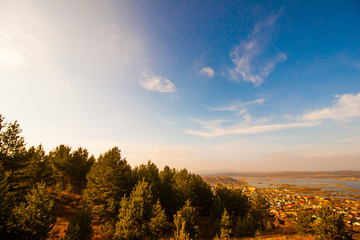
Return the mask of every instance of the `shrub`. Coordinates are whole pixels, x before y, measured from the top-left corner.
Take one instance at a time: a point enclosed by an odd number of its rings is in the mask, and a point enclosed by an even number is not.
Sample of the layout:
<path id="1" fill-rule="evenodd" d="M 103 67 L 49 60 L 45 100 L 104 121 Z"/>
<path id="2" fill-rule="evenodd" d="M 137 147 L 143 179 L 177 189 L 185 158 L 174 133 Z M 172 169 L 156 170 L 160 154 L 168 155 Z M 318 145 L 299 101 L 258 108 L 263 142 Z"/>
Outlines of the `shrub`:
<path id="1" fill-rule="evenodd" d="M 93 230 L 91 226 L 92 220 L 92 213 L 90 208 L 83 207 L 85 208 L 80 208 L 75 215 L 71 220 L 69 225 L 66 231 L 65 232 L 65 236 L 62 240 L 84 240 L 91 239 L 91 238 L 93 234 Z"/>

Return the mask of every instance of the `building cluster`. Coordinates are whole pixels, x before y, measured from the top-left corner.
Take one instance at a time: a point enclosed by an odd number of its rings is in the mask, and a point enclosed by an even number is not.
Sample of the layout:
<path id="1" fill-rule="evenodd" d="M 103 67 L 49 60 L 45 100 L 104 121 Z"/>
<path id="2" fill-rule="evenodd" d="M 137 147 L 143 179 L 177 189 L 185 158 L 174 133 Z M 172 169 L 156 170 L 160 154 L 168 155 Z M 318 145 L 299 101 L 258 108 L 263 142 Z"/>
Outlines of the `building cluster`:
<path id="1" fill-rule="evenodd" d="M 299 193 L 292 189 L 291 191 L 285 187 L 275 188 L 257 188 L 249 185 L 244 181 L 229 181 L 230 177 L 214 177 L 206 179 L 214 190 L 217 184 L 222 184 L 230 188 L 234 188 L 241 189 L 251 200 L 254 195 L 260 194 L 267 198 L 272 212 L 276 218 L 281 221 L 278 222 L 291 221 L 297 217 L 297 214 L 300 209 L 308 210 L 313 212 L 313 217 L 318 218 L 316 210 L 326 205 L 343 216 L 348 225 L 360 229 L 360 199 L 348 198 L 344 197 L 342 198 L 338 197 L 310 195 Z"/>
<path id="2" fill-rule="evenodd" d="M 353 199 L 339 198 L 316 196 L 298 194 L 288 190 L 284 189 L 277 189 L 267 188 L 267 189 L 251 187 L 243 187 L 243 191 L 247 196 L 251 197 L 257 194 L 261 194 L 269 200 L 269 204 L 272 212 L 276 217 L 282 220 L 289 220 L 293 219 L 297 217 L 297 212 L 301 209 L 309 210 L 314 212 L 313 218 L 318 218 L 315 210 L 325 205 L 331 206 L 332 210 L 337 212 L 343 216 L 346 222 L 350 225 L 360 227 L 360 200 Z"/>

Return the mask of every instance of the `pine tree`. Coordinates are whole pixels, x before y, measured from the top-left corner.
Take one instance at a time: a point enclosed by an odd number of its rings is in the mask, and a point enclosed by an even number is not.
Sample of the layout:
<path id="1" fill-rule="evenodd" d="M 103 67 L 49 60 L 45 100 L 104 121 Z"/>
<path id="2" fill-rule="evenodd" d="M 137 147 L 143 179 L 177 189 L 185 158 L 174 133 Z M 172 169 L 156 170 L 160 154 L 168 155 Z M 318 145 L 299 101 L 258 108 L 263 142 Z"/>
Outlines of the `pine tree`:
<path id="1" fill-rule="evenodd" d="M 270 207 L 267 199 L 260 195 L 256 195 L 258 196 L 255 196 L 251 203 L 251 209 L 250 211 L 254 218 L 257 224 L 257 228 L 260 232 L 270 228 L 268 226 L 272 228 L 274 224 L 274 217 L 270 212 Z"/>
<path id="2" fill-rule="evenodd" d="M 180 238 L 181 235 L 187 234 L 189 235 L 190 239 L 194 239 L 195 240 L 199 239 L 200 233 L 198 223 L 198 216 L 196 210 L 192 205 L 191 207 L 191 202 L 192 201 L 188 200 L 181 210 L 180 209 L 174 217 L 174 222 L 176 229 L 176 230 L 174 234 L 176 239 Z M 181 234 L 181 232 L 186 232 L 183 234 Z M 185 229 L 182 231 L 183 227 Z"/>
<path id="3" fill-rule="evenodd" d="M 65 173 L 69 178 L 70 183 L 72 187 L 73 188 L 78 191 L 84 189 L 86 186 L 86 181 L 87 183 L 86 176 L 88 172 L 89 172 L 91 167 L 94 162 L 94 158 L 93 156 L 89 158 L 89 156 L 88 151 L 84 148 L 79 147 L 76 151 L 72 152 L 68 161 L 66 164 Z"/>
<path id="4" fill-rule="evenodd" d="M 175 193 L 175 188 L 174 190 L 175 182 L 174 176 L 177 170 L 173 169 L 169 168 L 171 167 L 165 166 L 164 168 L 159 174 L 161 182 L 160 189 L 160 198 L 159 196 L 162 205 L 165 209 L 167 215 L 169 219 L 172 219 L 174 214 L 175 214 L 180 207 L 178 207 L 178 199 Z"/>
<path id="5" fill-rule="evenodd" d="M 12 123 L 10 123 L 4 122 L 4 118 L 0 113 L 0 154 L 6 157 L 12 157 L 19 153 L 24 151 L 25 149 L 25 144 L 24 137 L 21 137 L 20 135 L 22 131 L 20 127 L 20 124 L 16 121 Z M 8 162 L 9 163 L 9 167 L 15 167 L 14 163 Z M 5 131 L 2 129 L 6 127 Z"/>
<path id="6" fill-rule="evenodd" d="M 65 236 L 62 240 L 86 240 L 91 239 L 91 238 L 93 234 L 93 230 L 91 226 L 92 220 L 92 214 L 91 209 L 87 208 L 88 207 L 83 207 L 78 210 L 76 214 L 71 220 L 69 225 L 66 231 L 65 232 Z"/>
<path id="7" fill-rule="evenodd" d="M 33 146 L 28 149 L 27 154 L 29 158 L 29 163 L 25 169 L 24 169 L 27 180 L 28 185 L 33 186 L 38 182 L 44 181 L 49 184 L 51 176 L 53 173 L 47 157 L 46 156 L 45 152 L 42 145 L 37 146 L 39 147 L 34 148 Z"/>
<path id="8" fill-rule="evenodd" d="M 11 212 L 14 206 L 13 198 L 9 191 L 9 187 L 8 178 L 10 174 L 9 172 L 5 172 L 1 162 L 0 163 L 0 239 L 6 239 L 7 237 L 9 222 L 9 220 L 11 216 Z"/>
<path id="9" fill-rule="evenodd" d="M 152 237 L 154 240 L 158 239 L 162 236 L 163 236 L 165 231 L 166 231 L 169 226 L 165 212 L 165 210 L 161 207 L 159 199 L 153 206 L 152 213 L 152 217 L 150 220 L 149 226 Z"/>
<path id="10" fill-rule="evenodd" d="M 53 175 L 52 173 L 52 178 L 55 182 L 56 186 L 61 190 L 63 190 L 69 185 L 70 181 L 69 176 L 66 174 L 67 164 L 71 156 L 71 147 L 69 146 L 61 145 L 56 147 L 53 151 L 49 152 L 48 157 L 49 160 L 51 164 Z"/>
<path id="11" fill-rule="evenodd" d="M 150 185 L 154 201 L 155 201 L 160 198 L 161 180 L 159 174 L 159 170 L 155 164 L 150 161 L 145 165 L 143 164 L 138 167 L 137 166 L 134 170 L 134 174 L 138 182 L 144 180 Z"/>
<path id="12" fill-rule="evenodd" d="M 256 235 L 257 231 L 257 223 L 253 215 L 250 212 L 245 215 L 247 216 L 239 217 L 237 220 L 234 231 L 234 235 L 237 237 L 253 237 Z"/>
<path id="13" fill-rule="evenodd" d="M 121 158 L 120 150 L 116 147 L 103 154 L 101 154 L 96 162 L 92 166 L 87 176 L 87 186 L 84 192 L 84 199 L 92 209 L 93 213 L 98 215 L 100 218 L 103 234 L 111 237 L 115 232 L 115 225 L 118 218 L 119 210 L 119 203 L 124 196 L 129 194 L 134 185 L 132 171 L 130 166 L 125 159 Z"/>
<path id="14" fill-rule="evenodd" d="M 140 239 L 145 237 L 149 235 L 149 228 L 147 220 L 151 218 L 152 211 L 152 205 L 151 201 L 152 197 L 152 194 L 147 182 L 142 181 L 138 184 L 130 195 L 128 200 L 125 196 L 121 202 L 121 207 L 119 213 L 119 220 L 116 224 L 116 231 L 115 235 L 117 239 Z"/>
<path id="15" fill-rule="evenodd" d="M 16 230 L 20 236 L 24 239 L 46 239 L 48 233 L 51 229 L 55 221 L 55 218 L 52 212 L 53 205 L 53 201 L 50 197 L 50 193 L 46 189 L 45 183 L 37 183 L 35 187 L 24 197 L 26 201 L 22 203 L 14 209 L 14 214 L 16 221 Z"/>
<path id="16" fill-rule="evenodd" d="M 27 165 L 29 161 L 28 157 L 27 157 L 24 138 L 20 135 L 22 131 L 20 124 L 16 121 L 12 123 L 4 122 L 4 118 L 0 113 L 0 161 L 4 169 L 4 171 L 9 172 L 11 171 L 11 175 L 9 176 L 8 181 L 10 184 L 10 191 L 17 194 L 14 195 L 15 199 L 24 196 L 19 196 L 19 191 L 23 190 L 24 180 L 24 169 Z"/>
<path id="17" fill-rule="evenodd" d="M 53 177 L 56 182 L 57 186 L 61 188 L 61 189 L 68 188 L 75 191 L 80 191 L 86 187 L 86 176 L 89 171 L 95 160 L 93 156 L 89 157 L 88 151 L 84 148 L 79 147 L 76 151 L 71 152 L 71 147 L 63 145 L 60 145 L 54 150 L 49 153 L 49 157 L 53 170 Z"/>
<path id="18" fill-rule="evenodd" d="M 229 216 L 226 209 L 224 209 L 221 220 L 220 225 L 220 235 L 214 239 L 221 240 L 230 240 L 230 236 L 232 232 L 231 227 L 232 229 L 232 224 Z"/>
<path id="19" fill-rule="evenodd" d="M 136 186 L 128 198 L 124 197 L 121 201 L 121 206 L 118 217 L 119 219 L 116 225 L 115 239 L 120 239 L 156 239 L 160 236 L 167 224 L 165 213 L 161 207 L 159 202 L 153 205 L 152 202 L 152 193 L 149 184 L 143 180 Z"/>
<path id="20" fill-rule="evenodd" d="M 177 205 L 176 209 L 178 209 L 185 204 L 187 200 L 190 200 L 192 204 L 196 207 L 201 215 L 209 215 L 211 207 L 213 204 L 213 195 L 210 186 L 198 175 L 189 173 L 186 169 L 183 169 L 173 175 L 174 180 L 173 189 L 175 193 L 177 201 Z"/>
<path id="21" fill-rule="evenodd" d="M 186 226 L 186 222 L 184 221 L 177 221 L 181 219 L 181 216 L 176 215 L 175 219 L 174 217 L 175 228 L 176 226 L 176 231 L 174 233 L 174 240 L 191 240 L 190 235 L 191 234 L 187 233 L 185 228 Z M 177 225 L 180 224 L 182 225 Z"/>
<path id="22" fill-rule="evenodd" d="M 212 213 L 214 217 L 219 218 L 223 212 L 224 208 L 226 208 L 229 215 L 231 219 L 235 221 L 239 217 L 245 216 L 249 209 L 249 201 L 247 196 L 243 194 L 240 189 L 229 188 L 225 186 L 221 185 L 217 185 L 215 191 L 215 202 L 212 208 Z"/>

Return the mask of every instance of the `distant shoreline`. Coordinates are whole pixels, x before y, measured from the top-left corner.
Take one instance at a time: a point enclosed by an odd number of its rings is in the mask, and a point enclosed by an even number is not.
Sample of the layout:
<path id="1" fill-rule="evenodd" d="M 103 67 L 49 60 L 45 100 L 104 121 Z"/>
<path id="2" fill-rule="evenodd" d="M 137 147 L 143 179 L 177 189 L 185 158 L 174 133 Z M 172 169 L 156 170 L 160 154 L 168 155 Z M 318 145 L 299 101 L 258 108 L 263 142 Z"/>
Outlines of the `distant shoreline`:
<path id="1" fill-rule="evenodd" d="M 314 172 L 308 171 L 285 171 L 281 172 L 229 172 L 215 173 L 199 174 L 205 176 L 219 176 L 242 177 L 246 177 L 269 178 L 298 178 L 311 179 L 309 178 L 318 179 L 324 179 L 345 180 L 360 181 L 360 171 L 318 171 Z"/>

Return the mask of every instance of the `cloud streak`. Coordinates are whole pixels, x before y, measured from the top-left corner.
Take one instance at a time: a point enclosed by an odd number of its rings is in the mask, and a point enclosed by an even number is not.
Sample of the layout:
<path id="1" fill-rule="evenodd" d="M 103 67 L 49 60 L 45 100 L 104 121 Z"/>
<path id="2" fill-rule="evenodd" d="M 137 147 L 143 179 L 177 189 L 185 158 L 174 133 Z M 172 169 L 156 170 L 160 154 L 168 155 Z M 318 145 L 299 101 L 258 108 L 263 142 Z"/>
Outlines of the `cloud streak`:
<path id="1" fill-rule="evenodd" d="M 277 64 L 287 59 L 286 53 L 278 52 L 274 53 L 266 50 L 270 49 L 271 35 L 272 37 L 271 31 L 278 16 L 272 14 L 269 18 L 256 24 L 252 32 L 247 39 L 240 42 L 239 45 L 234 48 L 230 55 L 235 67 L 229 70 L 230 76 L 236 81 L 242 80 L 248 82 L 252 82 L 255 86 L 259 86 L 264 82 L 266 78 L 273 70 Z"/>
<path id="2" fill-rule="evenodd" d="M 176 92 L 176 88 L 174 83 L 173 83 L 168 79 L 164 77 L 155 75 L 154 73 L 144 71 L 143 74 L 143 78 L 139 80 L 142 87 L 147 90 L 162 93 L 171 93 Z"/>
<path id="3" fill-rule="evenodd" d="M 265 99 L 257 99 L 257 100 L 246 102 L 236 104 L 228 106 L 222 107 L 210 107 L 209 110 L 216 111 L 239 111 L 246 107 L 250 105 L 257 104 L 263 104 L 265 101 Z"/>
<path id="4" fill-rule="evenodd" d="M 216 137 L 233 134 L 255 134 L 282 130 L 289 129 L 301 128 L 312 127 L 320 124 L 317 122 L 300 122 L 296 123 L 274 124 L 261 125 L 249 126 L 244 126 L 244 124 L 235 124 L 228 127 L 224 127 L 218 122 L 212 121 L 203 125 L 203 130 L 198 130 L 184 129 L 184 132 L 188 134 L 201 136 L 204 137 Z"/>
<path id="5" fill-rule="evenodd" d="M 335 95 L 336 99 L 334 102 L 333 106 L 312 111 L 299 117 L 297 122 L 289 123 L 260 124 L 259 120 L 256 124 L 251 124 L 251 118 L 247 108 L 244 107 L 253 104 L 262 104 L 264 100 L 260 99 L 236 105 L 220 108 L 210 108 L 210 110 L 233 111 L 239 111 L 239 115 L 244 119 L 242 121 L 214 120 L 206 122 L 207 121 L 196 121 L 203 127 L 199 130 L 187 129 L 182 130 L 187 134 L 196 135 L 204 137 L 216 137 L 234 134 L 255 134 L 289 129 L 304 128 L 317 126 L 322 124 L 324 120 L 331 120 L 343 122 L 351 122 L 356 118 L 360 117 L 360 93 L 354 94 Z M 234 124 L 229 124 L 230 121 Z"/>

